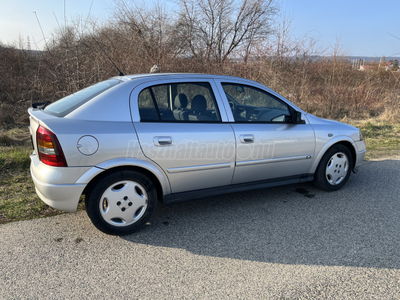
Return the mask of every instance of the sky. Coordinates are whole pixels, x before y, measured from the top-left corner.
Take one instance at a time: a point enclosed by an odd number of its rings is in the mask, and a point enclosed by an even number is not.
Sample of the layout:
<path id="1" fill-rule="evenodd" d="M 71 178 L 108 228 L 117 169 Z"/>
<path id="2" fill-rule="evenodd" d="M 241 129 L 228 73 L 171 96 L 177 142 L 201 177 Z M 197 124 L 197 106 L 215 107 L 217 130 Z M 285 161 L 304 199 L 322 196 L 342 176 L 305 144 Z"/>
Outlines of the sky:
<path id="1" fill-rule="evenodd" d="M 381 57 L 400 56 L 400 0 L 279 0 L 281 12 L 285 12 L 291 20 L 291 28 L 293 36 L 300 37 L 306 35 L 317 40 L 320 47 L 326 50 L 328 55 L 332 53 L 338 40 L 344 55 L 355 56 L 366 56 Z M 1 0 L 0 13 L 0 44 L 12 44 L 18 47 L 20 39 L 27 44 L 28 36 L 32 49 L 42 49 L 44 45 L 43 36 L 50 38 L 52 34 L 58 27 L 71 22 L 79 18 L 86 20 L 88 16 L 91 21 L 101 22 L 111 17 L 115 4 L 114 0 Z M 146 0 L 150 2 L 157 0 Z M 397 39 L 391 35 L 397 36 Z"/>
<path id="2" fill-rule="evenodd" d="M 293 19 L 292 23 L 295 36 L 300 36 L 304 34 L 310 35 L 318 40 L 325 47 L 332 51 L 338 39 L 342 49 L 350 56 L 363 56 L 380 57 L 384 55 L 387 57 L 392 56 L 400 56 L 400 0 L 382 0 L 378 1 L 374 0 L 283 0 L 282 7 Z M 389 34 L 399 37 L 397 39 Z"/>

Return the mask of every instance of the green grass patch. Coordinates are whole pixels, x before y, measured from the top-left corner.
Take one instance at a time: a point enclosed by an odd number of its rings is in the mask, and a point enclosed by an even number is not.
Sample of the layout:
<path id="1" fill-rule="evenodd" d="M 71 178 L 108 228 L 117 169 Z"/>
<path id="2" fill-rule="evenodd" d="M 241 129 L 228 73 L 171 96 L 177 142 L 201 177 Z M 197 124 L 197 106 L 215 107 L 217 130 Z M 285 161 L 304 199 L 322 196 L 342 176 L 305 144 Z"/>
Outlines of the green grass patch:
<path id="1" fill-rule="evenodd" d="M 59 214 L 61 213 L 53 209 L 48 206 L 36 195 L 34 185 L 30 176 L 29 169 L 15 171 L 17 170 L 1 171 L 0 188 L 0 224 L 1 224 L 13 221 L 17 221 Z"/>
<path id="2" fill-rule="evenodd" d="M 29 167 L 30 165 L 30 155 L 32 152 L 32 148 L 28 129 L 26 128 L 16 128 L 6 131 L 0 131 L 0 224 L 16 221 L 60 214 L 61 212 L 55 210 L 46 205 L 36 194 L 34 185 L 30 175 Z"/>
<path id="3" fill-rule="evenodd" d="M 367 149 L 366 159 L 373 159 L 400 155 L 400 123 L 390 123 L 373 119 L 364 121 L 350 122 L 352 125 L 356 126 L 360 129 L 363 134 L 366 143 Z"/>
<path id="4" fill-rule="evenodd" d="M 29 169 L 30 161 L 30 154 L 32 153 L 32 149 L 29 132 L 27 128 L 16 128 L 6 131 L 0 131 L 0 175 L 8 174 L 9 176 L 10 171 L 14 172 L 21 171 L 25 171 Z"/>
<path id="5" fill-rule="evenodd" d="M 20 171 L 29 169 L 30 161 L 30 154 L 32 153 L 32 149 L 30 147 L 22 146 L 10 146 L 8 147 L 4 146 L 0 146 L 0 169 L 2 173 L 7 170 L 11 170 L 15 171 L 18 170 Z"/>

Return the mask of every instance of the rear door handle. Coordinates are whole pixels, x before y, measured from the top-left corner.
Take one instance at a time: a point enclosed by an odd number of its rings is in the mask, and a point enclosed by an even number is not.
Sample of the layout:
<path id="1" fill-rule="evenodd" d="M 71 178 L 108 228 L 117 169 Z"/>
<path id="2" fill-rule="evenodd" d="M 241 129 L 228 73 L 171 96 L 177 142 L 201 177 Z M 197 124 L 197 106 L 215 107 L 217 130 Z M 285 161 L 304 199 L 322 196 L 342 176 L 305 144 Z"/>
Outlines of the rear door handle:
<path id="1" fill-rule="evenodd" d="M 240 135 L 240 139 L 241 143 L 253 143 L 254 141 L 254 135 L 252 134 L 242 134 L 244 135 Z"/>
<path id="2" fill-rule="evenodd" d="M 168 136 L 156 136 L 158 137 L 154 137 L 153 140 L 154 144 L 159 147 L 166 146 L 171 146 L 173 144 L 173 140 L 172 137 Z"/>

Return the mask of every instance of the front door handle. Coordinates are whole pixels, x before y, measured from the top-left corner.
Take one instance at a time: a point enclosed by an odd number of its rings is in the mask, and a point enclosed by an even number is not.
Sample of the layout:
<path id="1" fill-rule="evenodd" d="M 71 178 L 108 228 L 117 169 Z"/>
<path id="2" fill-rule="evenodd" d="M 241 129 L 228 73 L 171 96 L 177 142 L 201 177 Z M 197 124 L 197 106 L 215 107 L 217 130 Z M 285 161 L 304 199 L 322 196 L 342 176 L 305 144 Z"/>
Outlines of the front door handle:
<path id="1" fill-rule="evenodd" d="M 168 136 L 156 136 L 158 137 L 154 137 L 153 140 L 154 144 L 159 147 L 166 146 L 171 146 L 173 144 L 173 140 L 172 137 Z"/>
<path id="2" fill-rule="evenodd" d="M 254 135 L 252 134 L 242 134 L 244 135 L 240 135 L 240 139 L 241 143 L 253 143 L 254 141 Z"/>

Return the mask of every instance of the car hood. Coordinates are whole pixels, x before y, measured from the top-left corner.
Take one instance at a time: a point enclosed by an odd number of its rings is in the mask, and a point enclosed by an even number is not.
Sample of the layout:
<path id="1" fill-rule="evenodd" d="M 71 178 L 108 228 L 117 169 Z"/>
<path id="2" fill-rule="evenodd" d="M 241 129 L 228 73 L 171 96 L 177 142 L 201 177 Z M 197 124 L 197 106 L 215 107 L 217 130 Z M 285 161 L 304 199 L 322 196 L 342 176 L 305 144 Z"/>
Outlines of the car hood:
<path id="1" fill-rule="evenodd" d="M 307 114 L 306 116 L 308 120 L 311 125 L 324 125 L 339 126 L 343 126 L 348 128 L 349 129 L 359 130 L 355 127 L 338 121 L 327 119 L 319 118 L 311 114 Z"/>
<path id="2" fill-rule="evenodd" d="M 316 134 L 317 138 L 324 136 L 328 133 L 335 137 L 340 136 L 345 136 L 350 137 L 353 141 L 357 141 L 361 140 L 361 135 L 359 129 L 353 126 L 343 123 L 337 121 L 319 118 L 310 114 L 307 114 L 306 117 L 310 124 L 313 128 Z"/>

